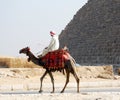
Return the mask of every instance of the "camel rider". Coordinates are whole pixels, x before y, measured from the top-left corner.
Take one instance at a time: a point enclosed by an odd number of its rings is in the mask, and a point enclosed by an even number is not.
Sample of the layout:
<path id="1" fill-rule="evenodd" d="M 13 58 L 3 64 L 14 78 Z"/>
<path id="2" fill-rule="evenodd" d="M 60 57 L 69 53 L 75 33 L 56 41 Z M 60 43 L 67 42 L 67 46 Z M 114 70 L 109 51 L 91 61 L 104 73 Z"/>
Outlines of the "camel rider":
<path id="1" fill-rule="evenodd" d="M 47 47 L 43 50 L 42 54 L 37 57 L 40 57 L 44 56 L 49 52 L 54 51 L 59 49 L 59 41 L 58 37 L 55 32 L 51 31 L 50 30 L 51 39 L 50 44 L 47 46 L 49 47 Z"/>

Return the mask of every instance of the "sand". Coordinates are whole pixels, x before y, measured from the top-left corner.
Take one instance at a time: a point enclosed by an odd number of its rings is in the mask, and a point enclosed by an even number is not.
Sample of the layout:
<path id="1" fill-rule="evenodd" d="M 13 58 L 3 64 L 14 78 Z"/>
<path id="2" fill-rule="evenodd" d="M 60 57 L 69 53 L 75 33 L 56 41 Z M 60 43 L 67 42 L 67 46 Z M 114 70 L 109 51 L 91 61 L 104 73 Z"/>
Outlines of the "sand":
<path id="1" fill-rule="evenodd" d="M 101 89 L 108 88 L 113 87 L 111 88 L 116 88 L 116 89 L 120 87 L 120 77 L 118 76 L 114 76 L 117 78 L 113 79 L 96 78 L 92 77 L 84 77 L 80 78 L 80 93 L 77 93 L 76 90 L 77 90 L 76 86 L 76 82 L 73 76 L 71 75 L 69 84 L 68 85 L 66 88 L 65 92 L 61 94 L 60 92 L 62 89 L 65 83 L 66 77 L 62 73 L 58 72 L 53 73 L 54 78 L 55 82 L 55 93 L 50 93 L 52 89 L 52 86 L 50 78 L 48 75 L 45 78 L 43 82 L 43 93 L 38 93 L 40 84 L 40 78 L 42 74 L 43 74 L 45 70 L 40 68 L 1 68 L 0 71 L 0 100 L 120 100 L 120 92 L 114 92 L 109 91 L 105 92 L 97 92 L 95 91 L 91 92 L 87 92 L 88 89 L 89 88 L 93 89 L 92 88 L 96 89 L 97 88 Z M 86 92 L 84 92 L 85 90 Z"/>

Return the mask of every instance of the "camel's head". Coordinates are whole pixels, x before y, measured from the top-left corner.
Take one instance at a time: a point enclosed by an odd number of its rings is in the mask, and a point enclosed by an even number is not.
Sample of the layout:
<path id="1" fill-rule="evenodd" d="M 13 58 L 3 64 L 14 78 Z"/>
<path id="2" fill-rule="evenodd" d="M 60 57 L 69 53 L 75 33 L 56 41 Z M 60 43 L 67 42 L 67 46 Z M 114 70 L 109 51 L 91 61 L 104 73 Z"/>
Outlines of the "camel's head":
<path id="1" fill-rule="evenodd" d="M 28 54 L 28 53 L 30 50 L 30 48 L 28 47 L 26 47 L 22 49 L 18 52 L 21 54 L 21 53 Z"/>
<path id="2" fill-rule="evenodd" d="M 29 51 L 30 53 L 30 48 L 28 47 L 26 47 L 22 49 L 18 52 L 21 54 L 22 53 L 27 55 L 28 56 Z M 29 63 L 30 59 L 31 61 L 30 57 L 27 59 Z"/>

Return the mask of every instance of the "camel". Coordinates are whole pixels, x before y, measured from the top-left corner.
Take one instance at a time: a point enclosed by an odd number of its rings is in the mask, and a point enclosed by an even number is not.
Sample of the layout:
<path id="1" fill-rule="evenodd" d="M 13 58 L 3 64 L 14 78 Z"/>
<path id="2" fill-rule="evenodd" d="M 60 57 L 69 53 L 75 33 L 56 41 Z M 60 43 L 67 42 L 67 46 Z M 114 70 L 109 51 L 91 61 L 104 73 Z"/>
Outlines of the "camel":
<path id="1" fill-rule="evenodd" d="M 65 60 L 64 67 L 62 70 L 64 70 L 66 73 L 66 82 L 61 92 L 62 93 L 63 93 L 66 87 L 69 82 L 70 73 L 72 73 L 75 79 L 76 79 L 77 85 L 77 91 L 79 94 L 79 79 L 76 72 L 75 71 L 75 67 L 72 60 L 67 60 L 66 62 Z M 34 55 L 30 50 L 30 48 L 28 47 L 26 47 L 22 49 L 18 52 L 21 54 L 21 53 L 26 54 L 26 56 L 30 57 L 28 59 L 28 61 L 31 61 L 36 64 L 36 65 L 43 66 L 43 69 L 45 65 L 44 64 L 41 59 L 35 56 Z M 40 79 L 40 84 L 41 82 L 40 87 L 39 93 L 41 93 L 43 91 L 42 88 L 42 83 L 44 78 L 48 73 L 51 79 L 52 84 L 52 88 L 53 88 L 51 93 L 54 93 L 55 90 L 54 85 L 54 79 L 52 73 L 53 72 L 55 72 L 55 70 L 49 70 L 47 68 L 43 75 Z M 56 69 L 56 70 L 61 71 L 61 69 Z"/>

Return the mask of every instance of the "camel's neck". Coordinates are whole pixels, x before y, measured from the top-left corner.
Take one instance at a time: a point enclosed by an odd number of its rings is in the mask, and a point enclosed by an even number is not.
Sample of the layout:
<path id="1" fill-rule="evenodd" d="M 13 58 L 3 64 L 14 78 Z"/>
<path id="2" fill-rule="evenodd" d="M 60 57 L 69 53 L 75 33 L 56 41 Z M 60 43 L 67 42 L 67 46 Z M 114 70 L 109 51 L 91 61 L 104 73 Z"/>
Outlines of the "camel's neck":
<path id="1" fill-rule="evenodd" d="M 32 52 L 29 51 L 26 55 L 30 57 L 29 58 L 34 64 L 35 62 L 35 64 L 40 66 L 40 62 L 38 58 L 34 56 Z"/>

